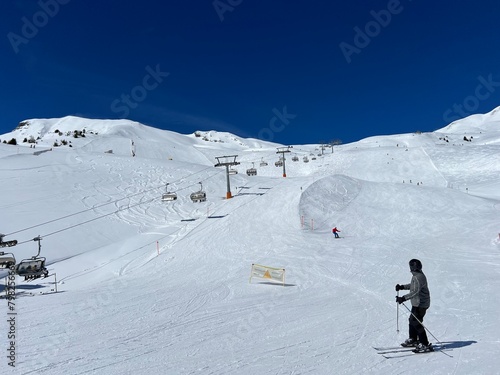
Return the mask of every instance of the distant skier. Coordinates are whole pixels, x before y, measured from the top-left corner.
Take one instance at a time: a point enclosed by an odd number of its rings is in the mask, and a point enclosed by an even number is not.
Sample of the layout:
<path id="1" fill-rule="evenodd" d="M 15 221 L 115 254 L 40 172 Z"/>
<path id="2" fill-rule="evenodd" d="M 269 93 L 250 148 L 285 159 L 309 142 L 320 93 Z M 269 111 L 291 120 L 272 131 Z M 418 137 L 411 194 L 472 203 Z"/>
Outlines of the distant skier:
<path id="1" fill-rule="evenodd" d="M 338 232 L 339 232 L 341 231 L 336 228 L 338 227 L 334 227 L 332 230 L 333 235 L 334 233 L 335 238 L 340 238 L 340 235 L 339 237 Z"/>
<path id="2" fill-rule="evenodd" d="M 395 288 L 396 291 L 403 290 L 411 290 L 408 294 L 400 297 L 396 297 L 396 302 L 400 304 L 407 300 L 411 300 L 412 307 L 409 319 L 409 338 L 400 344 L 405 347 L 416 347 L 415 352 L 426 352 L 434 350 L 427 337 L 425 327 L 421 324 L 428 308 L 430 307 L 430 294 L 426 277 L 422 271 L 422 263 L 417 259 L 411 259 L 409 263 L 410 270 L 413 275 L 410 284 L 401 285 L 397 284 Z"/>

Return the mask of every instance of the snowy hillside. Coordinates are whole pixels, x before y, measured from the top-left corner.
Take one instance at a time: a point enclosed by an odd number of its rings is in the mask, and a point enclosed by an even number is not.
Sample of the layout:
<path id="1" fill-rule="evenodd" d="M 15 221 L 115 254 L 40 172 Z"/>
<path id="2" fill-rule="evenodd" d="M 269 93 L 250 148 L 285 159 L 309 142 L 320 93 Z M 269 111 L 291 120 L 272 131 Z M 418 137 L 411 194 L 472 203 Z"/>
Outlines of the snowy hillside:
<path id="1" fill-rule="evenodd" d="M 498 369 L 500 303 L 493 297 L 500 286 L 500 136 L 497 112 L 461 120 L 433 133 L 378 136 L 324 150 L 317 145 L 293 145 L 286 157 L 286 179 L 277 166 L 276 144 L 209 130 L 185 136 L 128 121 L 92 120 L 72 117 L 28 120 L 13 132 L 0 136 L 1 142 L 16 139 L 17 145 L 0 144 L 0 206 L 2 213 L 0 229 L 5 241 L 18 240 L 17 246 L 2 249 L 13 254 L 18 263 L 37 254 L 36 236 L 41 236 L 41 251 L 51 276 L 28 282 L 16 276 L 15 324 L 10 323 L 8 300 L 0 299 L 0 348 L 16 354 L 14 360 L 3 356 L 2 373 L 25 374 L 362 374 L 467 374 L 495 374 Z M 432 343 L 445 342 L 446 351 L 386 359 L 371 346 L 396 346 L 407 338 L 408 311 L 394 302 L 396 283 L 410 283 L 409 259 L 420 258 L 431 288 L 431 307 L 424 319 Z M 233 199 L 226 199 L 226 169 L 214 167 L 217 156 L 238 155 L 237 174 L 229 175 Z M 252 263 L 286 270 L 284 284 L 265 278 L 250 277 Z M 192 202 L 189 195 L 201 189 L 207 194 L 206 202 Z M 177 194 L 177 201 L 161 201 L 166 189 Z M 343 238 L 334 239 L 330 229 L 337 225 Z M 258 176 L 247 176 L 246 169 L 256 167 Z M 15 332 L 13 344 L 6 337 Z"/>
<path id="2" fill-rule="evenodd" d="M 116 155 L 127 156 L 134 154 L 143 158 L 175 160 L 209 165 L 213 164 L 213 158 L 207 160 L 206 154 L 211 156 L 209 152 L 193 152 L 193 149 L 213 150 L 215 155 L 225 150 L 237 151 L 277 147 L 273 143 L 249 139 L 244 140 L 228 133 L 211 131 L 198 131 L 190 135 L 183 135 L 173 132 L 158 129 L 128 120 L 95 120 L 69 116 L 59 119 L 34 119 L 23 121 L 13 132 L 2 135 L 0 139 L 7 142 L 14 138 L 19 145 L 32 146 L 32 141 L 36 141 L 36 147 L 48 149 L 63 148 L 76 148 L 91 153 L 111 152 Z"/>
<path id="3" fill-rule="evenodd" d="M 461 133 L 469 133 L 492 132 L 496 132 L 500 131 L 499 125 L 500 121 L 500 106 L 488 113 L 484 114 L 475 114 L 459 120 L 453 122 L 444 128 L 440 130 L 440 132 Z"/>

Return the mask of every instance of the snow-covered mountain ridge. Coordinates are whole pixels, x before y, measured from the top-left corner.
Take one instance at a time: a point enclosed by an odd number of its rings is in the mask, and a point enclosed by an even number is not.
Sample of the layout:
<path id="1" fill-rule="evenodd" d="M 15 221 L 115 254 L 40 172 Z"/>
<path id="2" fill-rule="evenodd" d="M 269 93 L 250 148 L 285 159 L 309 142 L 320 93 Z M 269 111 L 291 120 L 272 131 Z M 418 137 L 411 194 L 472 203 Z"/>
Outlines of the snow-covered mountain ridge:
<path id="1" fill-rule="evenodd" d="M 321 150 L 319 145 L 293 145 L 286 157 L 286 179 L 282 175 L 275 144 L 213 131 L 184 135 L 124 120 L 92 120 L 77 118 L 27 120 L 20 128 L 0 137 L 2 141 L 16 137 L 18 145 L 0 144 L 0 187 L 1 231 L 7 240 L 19 240 L 18 246 L 3 248 L 20 262 L 37 254 L 36 236 L 41 235 L 41 256 L 46 257 L 50 277 L 29 282 L 16 277 L 16 320 L 14 345 L 7 341 L 8 319 L 0 319 L 0 347 L 15 348 L 15 369 L 4 359 L 0 366 L 13 373 L 88 374 L 282 374 L 412 374 L 417 371 L 430 374 L 494 374 L 497 369 L 499 303 L 491 295 L 500 285 L 500 136 L 495 126 L 497 112 L 468 127 L 471 118 L 431 133 L 379 136 Z M 410 282 L 408 262 L 412 258 L 421 259 L 431 292 L 431 305 L 424 322 L 436 340 L 446 342 L 450 356 L 438 353 L 387 360 L 375 352 L 371 346 L 395 346 L 407 337 L 407 309 L 396 306 L 394 284 Z M 252 263 L 286 269 L 285 286 L 267 279 L 249 278 Z M 231 199 L 226 199 L 227 180 L 224 168 L 214 167 L 217 156 L 238 155 L 237 174 L 230 175 Z M 206 202 L 192 203 L 190 194 L 201 189 L 207 194 Z M 161 201 L 165 190 L 177 193 L 176 201 Z M 0 314 L 7 318 L 7 301 L 0 298 Z M 343 238 L 335 240 L 330 231 L 337 225 Z M 23 138 L 40 137 L 34 149 Z M 255 177 L 244 173 L 253 166 L 258 170 Z M 59 293 L 52 293 L 56 274 Z M 65 137 L 68 145 L 53 147 Z"/>

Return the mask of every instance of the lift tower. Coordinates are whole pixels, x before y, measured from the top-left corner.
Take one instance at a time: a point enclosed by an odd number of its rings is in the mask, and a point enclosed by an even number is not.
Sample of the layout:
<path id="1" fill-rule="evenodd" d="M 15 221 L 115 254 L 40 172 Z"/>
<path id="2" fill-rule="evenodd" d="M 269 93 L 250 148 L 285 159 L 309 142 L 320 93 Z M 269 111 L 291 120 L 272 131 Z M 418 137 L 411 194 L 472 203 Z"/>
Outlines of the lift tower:
<path id="1" fill-rule="evenodd" d="M 232 198 L 230 187 L 229 168 L 231 166 L 237 165 L 241 164 L 235 160 L 239 156 L 237 155 L 232 155 L 228 156 L 215 157 L 217 160 L 217 164 L 215 164 L 215 167 L 218 167 L 225 166 L 226 168 L 227 190 L 226 197 L 228 199 Z M 222 162 L 221 159 L 225 159 Z"/>
<path id="2" fill-rule="evenodd" d="M 285 147 L 278 147 L 277 150 L 277 154 L 282 154 L 281 158 L 283 163 L 283 177 L 286 177 L 285 160 L 285 153 L 287 153 L 291 152 L 289 148 L 293 148 L 293 146 L 287 146 Z"/>

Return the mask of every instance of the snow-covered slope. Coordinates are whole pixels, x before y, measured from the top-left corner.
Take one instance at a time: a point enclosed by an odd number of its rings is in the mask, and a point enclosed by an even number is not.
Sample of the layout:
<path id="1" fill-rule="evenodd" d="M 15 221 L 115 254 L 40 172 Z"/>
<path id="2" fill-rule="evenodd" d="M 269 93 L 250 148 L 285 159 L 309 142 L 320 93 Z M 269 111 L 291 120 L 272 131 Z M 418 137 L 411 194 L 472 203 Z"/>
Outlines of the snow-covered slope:
<path id="1" fill-rule="evenodd" d="M 116 155 L 129 156 L 133 154 L 145 158 L 174 160 L 211 165 L 215 163 L 214 155 L 219 156 L 226 150 L 237 151 L 271 149 L 275 150 L 276 144 L 252 139 L 242 139 L 229 133 L 212 131 L 198 131 L 190 135 L 182 135 L 174 132 L 158 129 L 128 120 L 97 120 L 69 116 L 59 119 L 33 119 L 22 121 L 18 127 L 12 132 L 2 135 L 0 139 L 7 142 L 14 138 L 20 146 L 33 146 L 30 141 L 36 141 L 36 148 L 75 148 L 90 153 L 98 153 L 111 152 Z M 192 149 L 201 151 L 192 153 Z"/>
<path id="2" fill-rule="evenodd" d="M 458 143 L 464 136 L 470 139 L 472 135 L 474 143 L 491 144 L 489 143 L 498 144 L 500 132 L 500 107 L 498 107 L 488 113 L 484 114 L 475 114 L 453 122 L 447 126 L 441 129 L 436 131 L 436 133 L 440 133 L 446 136 L 455 135 Z"/>
<path id="3" fill-rule="evenodd" d="M 317 145 L 295 145 L 286 159 L 286 179 L 281 167 L 275 167 L 277 145 L 213 131 L 201 131 L 191 135 L 182 135 L 126 121 L 92 120 L 70 117 L 62 119 L 30 120 L 23 127 L 0 137 L 1 141 L 17 137 L 19 146 L 0 144 L 0 208 L 2 212 L 0 232 L 6 234 L 5 240 L 18 240 L 20 244 L 9 249 L 19 261 L 37 254 L 35 237 L 41 235 L 41 255 L 47 258 L 49 271 L 57 275 L 58 294 L 52 293 L 54 276 L 29 282 L 16 277 L 15 368 L 10 368 L 7 356 L 0 363 L 3 373 L 36 374 L 258 374 L 414 374 L 492 374 L 497 372 L 496 353 L 500 350 L 498 308 L 494 293 L 500 286 L 500 176 L 500 134 L 486 121 L 469 132 L 466 120 L 440 132 L 374 137 L 321 152 Z M 447 342 L 448 352 L 386 360 L 371 347 L 396 345 L 407 337 L 407 309 L 394 303 L 394 285 L 411 281 L 407 263 L 412 258 L 420 258 L 429 281 L 432 303 L 424 322 L 432 334 L 429 340 Z M 252 263 L 287 269 L 285 286 L 263 279 L 249 279 Z M 226 170 L 214 167 L 215 156 L 238 155 L 238 174 L 229 176 L 233 198 L 226 200 Z M 7 300 L 0 299 L 0 343 L 7 352 L 9 327 Z M 207 193 L 207 202 L 193 204 L 189 195 L 201 188 Z M 179 196 L 173 203 L 160 201 L 166 185 Z M 334 225 L 341 230 L 342 239 L 335 240 L 330 231 Z M 35 149 L 22 139 L 40 137 Z M 256 166 L 258 176 L 246 176 L 245 169 Z M 473 141 L 460 141 L 465 132 Z M 53 147 L 65 137 L 67 144 Z"/>

